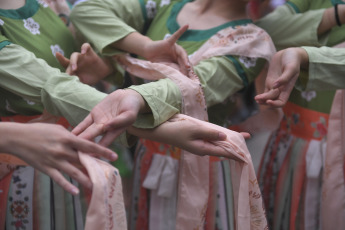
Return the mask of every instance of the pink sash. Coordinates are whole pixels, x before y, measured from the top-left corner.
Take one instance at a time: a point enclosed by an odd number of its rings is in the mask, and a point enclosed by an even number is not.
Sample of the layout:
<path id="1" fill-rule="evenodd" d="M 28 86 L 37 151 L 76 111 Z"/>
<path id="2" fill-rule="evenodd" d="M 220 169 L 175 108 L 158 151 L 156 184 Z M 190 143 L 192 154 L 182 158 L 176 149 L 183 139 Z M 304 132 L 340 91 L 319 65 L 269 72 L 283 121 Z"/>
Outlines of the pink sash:
<path id="1" fill-rule="evenodd" d="M 324 229 L 344 229 L 345 223 L 345 192 L 344 167 L 345 145 L 344 147 L 345 135 L 345 94 L 344 90 L 338 90 L 336 93 L 334 98 L 330 115 L 328 129 L 327 144 L 325 162 L 323 173 L 322 201 L 321 205 L 322 227 Z"/>
<path id="2" fill-rule="evenodd" d="M 228 135 L 227 141 L 217 142 L 217 145 L 221 146 L 229 152 L 229 156 L 237 161 L 231 161 L 231 174 L 238 179 L 233 181 L 235 209 L 235 217 L 236 229 L 267 229 L 267 224 L 260 191 L 257 181 L 251 158 L 242 135 L 237 133 L 203 121 L 207 121 L 206 105 L 199 80 L 191 69 L 188 78 L 176 70 L 166 65 L 135 59 L 125 55 L 121 55 L 114 58 L 130 73 L 136 76 L 150 80 L 155 80 L 167 77 L 173 80 L 179 87 L 182 95 L 183 113 L 196 118 L 200 120 L 200 125 L 204 125 L 221 130 Z M 205 223 L 205 219 L 208 201 L 210 195 L 209 192 L 209 163 L 210 161 L 208 156 L 201 157 L 182 150 L 180 162 L 178 185 L 178 195 L 176 219 L 176 229 L 202 229 Z M 260 57 L 269 60 L 275 49 L 271 40 L 267 33 L 252 24 L 248 25 L 236 27 L 236 29 L 230 27 L 219 32 L 210 39 L 196 52 L 192 56 L 190 60 L 193 65 L 197 65 L 199 61 L 213 56 L 230 55 L 228 54 L 251 57 Z M 184 119 L 192 119 L 192 118 L 181 115 L 177 115 Z"/>
<path id="3" fill-rule="evenodd" d="M 103 229 L 106 230 L 126 230 L 127 228 L 126 214 L 123 200 L 121 179 L 118 170 L 111 165 L 103 161 L 90 156 L 90 155 L 79 152 L 79 158 L 81 163 L 85 168 L 93 184 L 93 188 L 91 197 L 83 197 L 89 203 L 85 223 L 85 230 Z M 52 115 L 46 112 L 45 112 L 40 116 L 32 117 L 18 116 L 10 117 L 6 120 L 10 121 L 27 123 L 40 122 L 60 124 L 68 128 L 68 122 L 64 119 Z M 10 177 L 11 166 L 18 165 L 26 165 L 24 162 L 10 155 L 4 154 L 0 154 L 0 162 L 5 163 L 0 169 L 0 180 L 3 176 L 3 180 Z M 6 215 L 3 211 L 5 207 L 0 207 L 0 220 L 4 220 Z M 3 193 L 0 197 L 0 200 L 6 200 L 7 193 Z M 1 180 L 1 184 L 6 182 Z"/>

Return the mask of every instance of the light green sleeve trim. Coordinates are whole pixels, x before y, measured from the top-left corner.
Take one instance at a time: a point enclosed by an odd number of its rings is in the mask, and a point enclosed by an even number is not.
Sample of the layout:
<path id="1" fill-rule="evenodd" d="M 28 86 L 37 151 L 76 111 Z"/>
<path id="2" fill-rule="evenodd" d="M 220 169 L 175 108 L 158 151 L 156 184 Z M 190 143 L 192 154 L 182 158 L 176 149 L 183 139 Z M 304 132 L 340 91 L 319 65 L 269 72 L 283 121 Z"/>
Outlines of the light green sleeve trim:
<path id="1" fill-rule="evenodd" d="M 225 99 L 242 89 L 244 85 L 243 79 L 240 77 L 234 64 L 231 60 L 224 56 L 214 57 L 201 61 L 194 69 L 195 73 L 198 75 L 203 88 L 206 101 L 207 107 L 220 103 L 224 102 Z"/>
<path id="2" fill-rule="evenodd" d="M 125 37 L 129 34 L 135 31 L 142 32 L 145 23 L 140 4 L 138 0 L 94 0 L 92 1 L 85 1 L 78 4 L 72 10 L 70 17 L 72 22 L 79 33 L 99 51 L 103 55 L 112 55 L 122 52 L 109 46 L 111 44 Z"/>
<path id="3" fill-rule="evenodd" d="M 41 103 L 47 111 L 55 115 L 64 116 L 72 125 L 76 125 L 86 117 L 94 106 L 102 100 L 106 95 L 87 85 L 81 83 L 77 77 L 67 75 L 59 70 L 51 67 L 43 59 L 37 59 L 34 54 L 15 44 L 11 44 L 2 49 L 0 53 L 0 77 L 1 75 L 0 87 L 20 96 L 27 98 L 37 103 Z"/>
<path id="4" fill-rule="evenodd" d="M 181 93 L 177 85 L 169 79 L 163 79 L 158 81 L 145 84 L 137 86 L 132 86 L 128 88 L 136 91 L 141 94 L 144 99 L 147 103 L 150 108 L 151 108 L 152 114 L 140 114 L 134 126 L 138 128 L 152 128 L 157 126 L 168 120 L 171 117 L 181 111 L 181 106 L 182 100 Z"/>
<path id="5" fill-rule="evenodd" d="M 325 33 L 325 34 L 319 37 L 317 34 L 317 30 L 323 16 L 325 9 L 315 10 L 308 11 L 304 13 L 296 14 L 293 9 L 286 5 L 282 5 L 274 10 L 274 11 L 261 19 L 255 22 L 256 25 L 266 30 L 271 37 L 278 51 L 279 50 L 290 47 L 301 46 L 320 46 L 325 45 L 328 40 L 329 33 Z"/>
<path id="6" fill-rule="evenodd" d="M 339 48 L 323 47 L 319 48 L 313 47 L 302 47 L 308 53 L 309 59 L 309 78 L 305 88 L 307 90 L 328 90 L 345 89 L 345 79 L 344 75 L 345 71 L 345 48 Z"/>
<path id="7" fill-rule="evenodd" d="M 1 41 L 0 44 L 0 50 L 3 50 L 1 49 L 8 45 L 13 43 L 9 42 L 11 41 L 4 40 L 6 41 Z"/>

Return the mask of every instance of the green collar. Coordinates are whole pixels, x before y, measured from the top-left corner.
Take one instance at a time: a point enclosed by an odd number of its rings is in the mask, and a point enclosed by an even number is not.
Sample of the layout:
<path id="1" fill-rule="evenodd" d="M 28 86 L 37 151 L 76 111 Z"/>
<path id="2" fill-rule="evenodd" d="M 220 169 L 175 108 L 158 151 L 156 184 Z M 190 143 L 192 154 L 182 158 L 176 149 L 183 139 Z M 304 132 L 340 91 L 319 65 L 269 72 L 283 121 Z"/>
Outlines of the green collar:
<path id="1" fill-rule="evenodd" d="M 26 19 L 35 15 L 39 8 L 40 7 L 38 2 L 35 0 L 26 0 L 26 2 L 24 6 L 15 10 L 11 9 L 10 10 L 0 9 L 0 16 L 2 16 L 13 19 Z"/>

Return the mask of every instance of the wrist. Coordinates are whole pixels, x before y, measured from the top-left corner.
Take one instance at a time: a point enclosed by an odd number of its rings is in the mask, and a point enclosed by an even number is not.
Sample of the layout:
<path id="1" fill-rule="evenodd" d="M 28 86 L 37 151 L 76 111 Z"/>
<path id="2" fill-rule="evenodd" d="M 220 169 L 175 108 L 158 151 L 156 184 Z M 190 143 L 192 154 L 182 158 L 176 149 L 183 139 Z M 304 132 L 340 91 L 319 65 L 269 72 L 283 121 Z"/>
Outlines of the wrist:
<path id="1" fill-rule="evenodd" d="M 309 56 L 306 50 L 302 48 L 295 48 L 298 54 L 300 62 L 301 69 L 303 69 L 307 70 L 309 67 Z"/>

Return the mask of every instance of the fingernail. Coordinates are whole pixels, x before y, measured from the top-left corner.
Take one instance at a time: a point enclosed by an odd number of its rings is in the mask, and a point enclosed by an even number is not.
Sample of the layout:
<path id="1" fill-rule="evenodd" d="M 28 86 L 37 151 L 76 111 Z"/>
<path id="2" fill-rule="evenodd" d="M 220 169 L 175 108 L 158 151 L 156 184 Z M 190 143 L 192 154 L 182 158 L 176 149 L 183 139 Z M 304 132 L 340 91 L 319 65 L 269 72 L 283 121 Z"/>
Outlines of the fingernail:
<path id="1" fill-rule="evenodd" d="M 273 88 L 275 88 L 279 87 L 279 82 L 275 82 L 277 83 L 274 83 Z"/>
<path id="2" fill-rule="evenodd" d="M 75 70 L 76 69 L 76 65 L 74 63 L 72 66 L 72 70 Z"/>
<path id="3" fill-rule="evenodd" d="M 218 136 L 220 140 L 225 140 L 227 136 L 225 135 L 227 134 L 221 133 L 220 132 Z"/>
<path id="4" fill-rule="evenodd" d="M 117 154 L 111 154 L 111 159 L 113 160 L 117 160 L 118 157 Z"/>
<path id="5" fill-rule="evenodd" d="M 74 195 L 78 195 L 79 193 L 79 189 L 78 189 L 74 187 L 72 188 L 71 189 L 71 193 Z"/>

